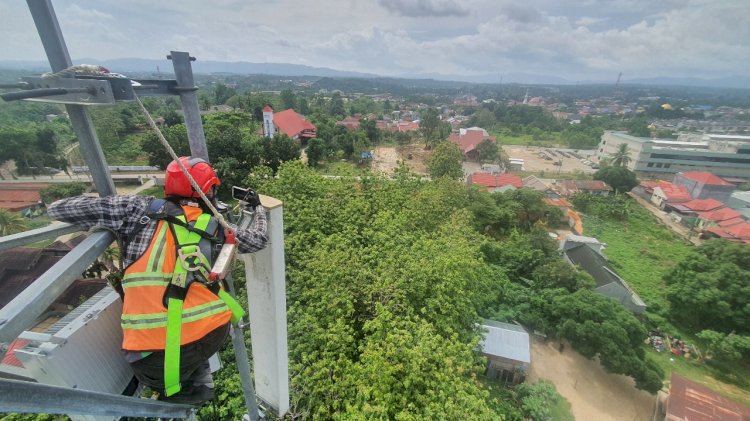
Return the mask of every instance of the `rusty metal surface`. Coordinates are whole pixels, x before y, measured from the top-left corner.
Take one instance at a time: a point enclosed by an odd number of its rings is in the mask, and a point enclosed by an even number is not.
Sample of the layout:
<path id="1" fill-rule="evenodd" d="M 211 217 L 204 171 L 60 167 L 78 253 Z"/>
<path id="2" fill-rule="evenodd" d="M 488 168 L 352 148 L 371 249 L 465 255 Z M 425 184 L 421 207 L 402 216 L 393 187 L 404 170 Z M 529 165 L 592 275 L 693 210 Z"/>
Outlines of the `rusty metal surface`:
<path id="1" fill-rule="evenodd" d="M 750 408 L 724 397 L 704 386 L 684 378 L 676 374 L 672 374 L 671 381 L 670 394 L 668 399 L 666 421 L 750 421 Z"/>

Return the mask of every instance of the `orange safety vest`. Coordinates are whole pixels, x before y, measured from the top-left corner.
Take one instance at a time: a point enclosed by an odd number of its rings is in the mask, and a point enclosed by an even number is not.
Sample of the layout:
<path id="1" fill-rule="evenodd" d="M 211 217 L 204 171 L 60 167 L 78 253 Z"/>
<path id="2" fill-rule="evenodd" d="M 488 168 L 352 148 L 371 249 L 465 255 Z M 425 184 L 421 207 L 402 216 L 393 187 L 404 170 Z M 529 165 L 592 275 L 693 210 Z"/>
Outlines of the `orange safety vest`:
<path id="1" fill-rule="evenodd" d="M 165 305 L 164 295 L 171 280 L 177 259 L 174 239 L 166 221 L 160 220 L 147 251 L 125 270 L 122 285 L 124 292 L 124 298 L 121 322 L 123 330 L 123 349 L 129 351 L 160 351 L 165 349 L 167 322 L 167 309 Z M 182 321 L 180 344 L 183 345 L 197 341 L 213 330 L 228 323 L 232 316 L 232 312 L 222 299 L 212 292 L 202 283 L 194 282 L 189 285 L 187 294 L 183 302 Z M 186 222 L 197 221 L 202 212 L 199 208 L 183 206 Z"/>

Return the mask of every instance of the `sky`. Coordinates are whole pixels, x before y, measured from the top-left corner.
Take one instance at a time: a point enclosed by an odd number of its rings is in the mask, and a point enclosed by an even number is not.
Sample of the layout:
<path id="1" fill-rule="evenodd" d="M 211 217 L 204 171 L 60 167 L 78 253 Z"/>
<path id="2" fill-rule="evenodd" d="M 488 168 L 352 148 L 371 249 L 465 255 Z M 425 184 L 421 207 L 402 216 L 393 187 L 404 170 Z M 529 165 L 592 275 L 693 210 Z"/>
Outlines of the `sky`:
<path id="1" fill-rule="evenodd" d="M 163 59 L 170 50 L 187 51 L 200 60 L 243 61 L 262 63 L 290 63 L 391 76 L 433 74 L 473 76 L 486 75 L 539 74 L 579 81 L 590 80 L 615 81 L 621 71 L 626 79 L 658 76 L 712 78 L 734 75 L 750 76 L 750 0 L 395 0 L 160 0 L 97 0 L 52 0 L 72 58 L 132 58 Z M 0 11 L 0 60 L 45 60 L 45 56 L 26 4 L 19 0 L 1 0 Z"/>

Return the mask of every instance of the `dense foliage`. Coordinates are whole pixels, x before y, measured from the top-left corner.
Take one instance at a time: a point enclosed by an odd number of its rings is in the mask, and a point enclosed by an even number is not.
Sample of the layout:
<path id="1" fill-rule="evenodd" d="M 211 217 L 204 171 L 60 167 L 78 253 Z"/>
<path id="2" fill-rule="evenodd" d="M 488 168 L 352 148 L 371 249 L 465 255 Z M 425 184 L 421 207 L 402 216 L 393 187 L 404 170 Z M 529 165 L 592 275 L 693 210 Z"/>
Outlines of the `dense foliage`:
<path id="1" fill-rule="evenodd" d="M 674 319 L 696 331 L 707 329 L 725 333 L 750 334 L 750 268 L 750 249 L 747 245 L 720 240 L 714 240 L 705 243 L 697 248 L 664 277 L 668 290 L 667 296 L 671 306 L 671 314 Z"/>
<path id="2" fill-rule="evenodd" d="M 604 166 L 595 173 L 593 177 L 594 179 L 603 181 L 613 188 L 616 193 L 627 193 L 639 184 L 639 182 L 634 172 L 623 166 Z"/>
<path id="3" fill-rule="evenodd" d="M 489 403 L 487 394 L 474 379 L 478 369 L 474 348 L 478 337 L 475 328 L 480 312 L 493 298 L 503 277 L 483 262 L 479 247 L 479 236 L 470 225 L 471 215 L 461 208 L 467 197 L 464 187 L 452 181 L 424 183 L 405 176 L 396 182 L 367 178 L 360 182 L 323 179 L 298 164 L 283 165 L 278 178 L 261 187 L 263 192 L 284 200 L 288 275 L 289 333 L 294 411 L 308 419 L 467 419 L 499 419 Z"/>
<path id="4" fill-rule="evenodd" d="M 49 204 L 57 200 L 68 197 L 78 196 L 86 192 L 88 188 L 86 184 L 79 182 L 72 182 L 68 183 L 60 183 L 51 185 L 40 190 L 40 195 L 44 203 Z"/>

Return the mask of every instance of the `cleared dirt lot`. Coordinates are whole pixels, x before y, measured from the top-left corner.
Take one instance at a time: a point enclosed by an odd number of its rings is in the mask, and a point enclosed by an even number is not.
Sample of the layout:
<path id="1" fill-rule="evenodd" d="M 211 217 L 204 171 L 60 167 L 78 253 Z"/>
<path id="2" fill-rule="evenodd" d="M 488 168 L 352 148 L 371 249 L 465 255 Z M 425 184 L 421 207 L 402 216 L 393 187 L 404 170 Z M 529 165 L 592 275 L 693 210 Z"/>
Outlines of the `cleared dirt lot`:
<path id="1" fill-rule="evenodd" d="M 633 380 L 629 377 L 607 373 L 597 361 L 588 360 L 567 345 L 562 353 L 559 352 L 559 341 L 545 341 L 535 338 L 532 341 L 531 369 L 528 381 L 534 382 L 541 378 L 546 379 L 554 383 L 559 393 L 570 402 L 572 412 L 577 421 L 651 421 L 653 416 L 655 396 L 643 391 L 635 389 Z"/>
<path id="2" fill-rule="evenodd" d="M 502 147 L 504 151 L 510 158 L 517 158 L 524 159 L 524 163 L 525 171 L 534 172 L 544 171 L 554 173 L 560 172 L 563 173 L 571 173 L 576 171 L 580 171 L 586 173 L 593 173 L 597 171 L 582 163 L 579 159 L 566 157 L 558 153 L 549 152 L 556 150 L 548 148 L 524 146 L 506 145 Z M 540 151 L 545 151 L 554 160 L 545 160 L 539 156 Z M 557 160 L 563 161 L 561 168 L 553 164 Z"/>
<path id="3" fill-rule="evenodd" d="M 397 162 L 403 160 L 410 169 L 419 174 L 427 174 L 425 162 L 430 155 L 430 151 L 424 149 L 424 144 L 410 144 L 406 145 L 393 147 L 375 147 L 372 165 L 372 169 L 390 175 L 398 167 Z M 411 153 L 411 159 L 408 158 Z"/>

